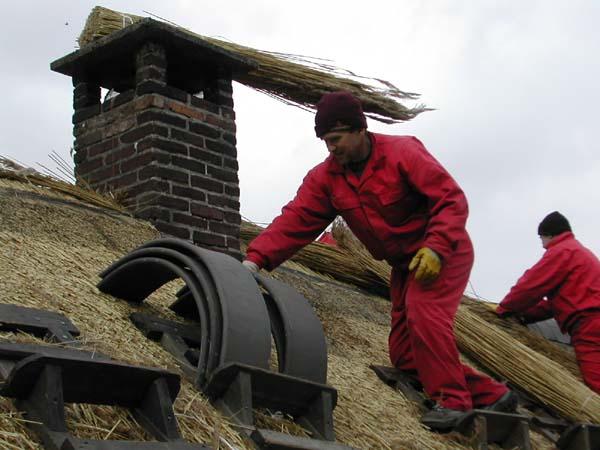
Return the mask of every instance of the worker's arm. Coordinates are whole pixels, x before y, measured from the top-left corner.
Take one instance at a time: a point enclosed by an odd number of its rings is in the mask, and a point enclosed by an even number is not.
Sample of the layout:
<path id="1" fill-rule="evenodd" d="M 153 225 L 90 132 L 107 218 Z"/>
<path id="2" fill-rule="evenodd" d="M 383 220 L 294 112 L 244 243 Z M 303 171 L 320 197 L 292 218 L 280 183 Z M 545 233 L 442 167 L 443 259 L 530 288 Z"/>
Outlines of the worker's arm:
<path id="1" fill-rule="evenodd" d="M 519 314 L 521 318 L 523 323 L 527 324 L 542 321 L 554 317 L 554 312 L 550 302 L 546 300 L 541 300 L 535 305 L 527 309 Z"/>
<path id="2" fill-rule="evenodd" d="M 536 312 L 536 306 L 541 308 L 540 299 L 550 294 L 552 291 L 560 286 L 567 275 L 565 271 L 566 264 L 569 257 L 569 252 L 564 250 L 554 248 L 550 248 L 545 253 L 541 260 L 523 274 L 523 275 L 511 289 L 507 296 L 500 303 L 497 310 L 498 314 L 503 315 L 510 313 L 517 313 L 522 314 L 526 313 L 529 309 L 533 308 L 530 314 L 534 315 L 541 314 L 539 315 L 548 314 L 549 304 Z"/>
<path id="3" fill-rule="evenodd" d="M 447 259 L 453 251 L 459 238 L 463 235 L 468 214 L 468 206 L 466 198 L 462 190 L 451 176 L 433 156 L 429 153 L 418 139 L 411 138 L 410 144 L 401 150 L 404 156 L 400 169 L 403 173 L 412 187 L 427 198 L 428 204 L 429 220 L 424 241 L 424 246 L 432 250 L 443 259 Z"/>
<path id="4" fill-rule="evenodd" d="M 246 259 L 254 263 L 260 268 L 272 270 L 288 259 L 298 250 L 318 237 L 335 217 L 336 213 L 331 203 L 324 184 L 319 181 L 319 177 L 316 171 L 320 168 L 318 167 L 309 172 L 297 192 L 295 198 L 284 207 L 281 214 L 257 237 L 251 242 L 247 250 Z"/>
<path id="5" fill-rule="evenodd" d="M 516 316 L 522 324 L 526 324 L 533 323 L 548 319 L 554 316 L 553 310 L 550 302 L 544 299 L 542 299 L 537 301 L 534 305 L 524 310 L 525 311 L 516 312 L 505 309 L 502 305 L 498 305 L 495 312 L 501 317 Z"/>

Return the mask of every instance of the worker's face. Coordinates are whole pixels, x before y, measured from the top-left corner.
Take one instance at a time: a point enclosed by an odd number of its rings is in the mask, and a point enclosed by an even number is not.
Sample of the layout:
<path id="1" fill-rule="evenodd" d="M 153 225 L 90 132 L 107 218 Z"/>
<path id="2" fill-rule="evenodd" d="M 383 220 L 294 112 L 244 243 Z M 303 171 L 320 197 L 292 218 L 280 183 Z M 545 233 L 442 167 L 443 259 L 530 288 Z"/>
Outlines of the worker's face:
<path id="1" fill-rule="evenodd" d="M 547 248 L 548 243 L 552 240 L 553 237 L 551 236 L 540 235 L 540 240 L 541 238 L 543 248 Z"/>
<path id="2" fill-rule="evenodd" d="M 365 129 L 351 131 L 345 130 L 335 131 L 331 131 L 325 134 L 322 138 L 326 145 L 328 150 L 338 162 L 339 164 L 344 165 L 349 163 L 363 160 L 367 156 L 364 151 L 364 140 L 367 138 Z"/>

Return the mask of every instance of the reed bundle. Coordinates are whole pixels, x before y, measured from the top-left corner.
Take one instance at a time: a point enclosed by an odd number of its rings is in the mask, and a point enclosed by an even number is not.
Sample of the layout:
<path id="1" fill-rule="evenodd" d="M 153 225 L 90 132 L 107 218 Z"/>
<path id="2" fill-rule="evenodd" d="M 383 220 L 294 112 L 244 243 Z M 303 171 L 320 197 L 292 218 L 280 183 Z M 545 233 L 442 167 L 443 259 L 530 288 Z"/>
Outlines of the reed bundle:
<path id="1" fill-rule="evenodd" d="M 528 331 L 524 326 L 496 317 L 490 307 L 478 301 L 464 297 L 455 319 L 455 332 L 459 348 L 484 367 L 504 378 L 530 394 L 562 416 L 575 421 L 600 423 L 600 396 L 591 391 L 582 381 L 573 356 L 556 345 Z M 390 266 L 382 261 L 375 261 L 342 221 L 334 223 L 333 234 L 339 246 L 335 252 L 324 253 L 319 249 L 323 244 L 311 243 L 303 249 L 304 254 L 297 262 L 303 261 L 310 269 L 327 274 L 339 280 L 365 287 L 375 278 L 389 289 Z M 360 278 L 359 284 L 349 280 Z M 502 326 L 501 322 L 506 322 L 511 325 Z M 242 234 L 242 241 L 249 236 Z M 259 232 L 255 228 L 253 237 Z"/>
<path id="2" fill-rule="evenodd" d="M 418 100 L 419 94 L 402 91 L 388 81 L 377 78 L 364 77 L 326 63 L 322 60 L 296 55 L 264 51 L 222 40 L 196 34 L 188 30 L 184 31 L 222 48 L 230 53 L 255 60 L 259 64 L 259 68 L 248 73 L 236 76 L 235 80 L 253 89 L 267 94 L 288 104 L 311 110 L 324 93 L 341 90 L 350 91 L 361 100 L 366 115 L 376 120 L 388 123 L 393 123 L 412 119 L 422 112 L 430 110 L 422 104 L 409 108 L 397 100 Z M 78 40 L 79 45 L 83 46 L 95 40 L 108 35 L 129 25 L 141 21 L 143 17 L 111 10 L 97 5 L 92 11 Z"/>
<path id="3" fill-rule="evenodd" d="M 62 193 L 78 199 L 90 204 L 117 211 L 122 213 L 126 213 L 126 209 L 115 198 L 111 198 L 109 194 L 101 194 L 95 191 L 83 180 L 79 180 L 79 184 L 73 184 L 60 179 L 55 176 L 43 174 L 31 168 L 27 168 L 5 157 L 0 157 L 0 178 L 9 179 L 20 181 L 36 186 L 49 189 L 53 191 Z"/>
<path id="4" fill-rule="evenodd" d="M 303 265 L 316 272 L 327 275 L 337 280 L 363 288 L 373 292 L 387 292 L 387 281 L 383 281 L 366 265 L 360 263 L 365 260 L 356 254 L 350 254 L 343 249 L 320 243 L 312 243 L 298 252 L 290 259 L 294 262 Z M 240 230 L 240 237 L 243 242 L 248 243 L 264 229 L 249 222 L 243 221 Z"/>
<path id="5" fill-rule="evenodd" d="M 332 228 L 332 234 L 341 249 L 353 256 L 354 264 L 360 266 L 366 275 L 365 279 L 374 290 L 382 295 L 388 296 L 389 292 L 389 282 L 391 274 L 391 268 L 386 262 L 375 260 L 364 246 L 349 229 L 342 218 L 338 217 L 333 223 Z"/>
<path id="6" fill-rule="evenodd" d="M 524 345 L 533 350 L 560 364 L 566 370 L 582 382 L 581 373 L 576 360 L 574 352 L 547 339 L 541 339 L 539 334 L 530 330 L 514 318 L 499 318 L 495 312 L 496 304 L 493 304 L 475 300 L 465 297 L 463 301 L 463 308 L 468 308 L 469 311 L 475 314 L 492 326 L 506 333 Z"/>
<path id="7" fill-rule="evenodd" d="M 491 370 L 532 395 L 566 418 L 577 421 L 600 423 L 600 395 L 594 393 L 560 364 L 520 343 L 506 333 L 491 325 L 467 308 L 462 307 L 456 317 L 455 326 L 457 341 L 461 349 Z"/>

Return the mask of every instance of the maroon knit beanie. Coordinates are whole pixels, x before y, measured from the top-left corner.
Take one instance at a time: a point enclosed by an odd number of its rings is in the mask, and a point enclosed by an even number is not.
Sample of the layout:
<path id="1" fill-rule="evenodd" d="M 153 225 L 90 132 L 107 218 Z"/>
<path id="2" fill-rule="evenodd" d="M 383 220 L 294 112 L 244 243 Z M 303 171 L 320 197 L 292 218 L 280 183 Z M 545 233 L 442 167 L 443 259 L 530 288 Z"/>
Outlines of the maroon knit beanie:
<path id="1" fill-rule="evenodd" d="M 367 123 L 360 101 L 350 93 L 345 91 L 336 92 L 324 94 L 316 106 L 317 110 L 315 118 L 315 130 L 317 137 L 321 137 L 335 127 L 338 122 L 348 126 L 352 129 L 367 129 Z"/>
<path id="2" fill-rule="evenodd" d="M 561 214 L 557 211 L 554 211 L 546 216 L 538 226 L 538 235 L 543 236 L 556 236 L 564 232 L 570 232 L 572 231 L 569 223 L 567 219 Z"/>

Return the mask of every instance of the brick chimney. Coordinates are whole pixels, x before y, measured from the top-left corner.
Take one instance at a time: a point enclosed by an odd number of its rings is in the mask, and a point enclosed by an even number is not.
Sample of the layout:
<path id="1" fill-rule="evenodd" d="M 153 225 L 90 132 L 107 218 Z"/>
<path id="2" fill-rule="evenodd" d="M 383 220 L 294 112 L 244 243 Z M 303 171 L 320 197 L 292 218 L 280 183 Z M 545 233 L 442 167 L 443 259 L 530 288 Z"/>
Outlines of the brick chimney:
<path id="1" fill-rule="evenodd" d="M 240 257 L 239 237 L 240 215 L 235 116 L 232 94 L 232 75 L 257 68 L 256 62 L 232 54 L 197 37 L 166 24 L 148 18 L 85 46 L 51 64 L 51 69 L 72 77 L 74 89 L 73 107 L 75 176 L 82 182 L 86 182 L 97 191 L 122 194 L 126 205 L 136 216 L 151 221 L 161 233 L 189 240 L 201 246 Z M 101 86 L 116 94 L 101 101 Z"/>

